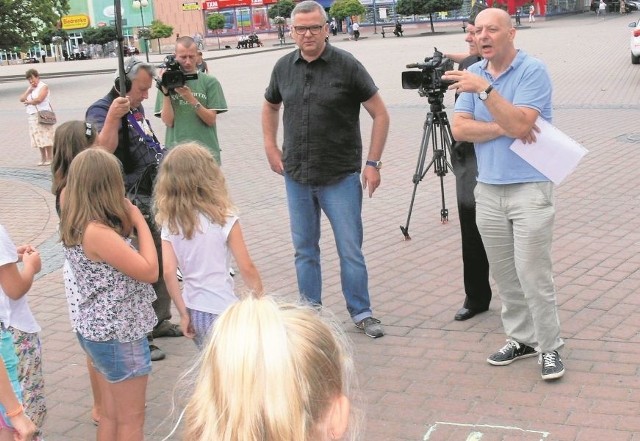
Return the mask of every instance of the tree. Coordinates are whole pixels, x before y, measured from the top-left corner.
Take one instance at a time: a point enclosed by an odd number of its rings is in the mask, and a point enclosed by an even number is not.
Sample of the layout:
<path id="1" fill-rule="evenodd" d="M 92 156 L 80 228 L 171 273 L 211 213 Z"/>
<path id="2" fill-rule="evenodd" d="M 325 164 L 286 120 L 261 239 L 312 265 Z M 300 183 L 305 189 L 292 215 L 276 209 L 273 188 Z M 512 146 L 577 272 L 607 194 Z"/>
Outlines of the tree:
<path id="1" fill-rule="evenodd" d="M 160 38 L 166 38 L 170 37 L 173 33 L 173 27 L 165 24 L 159 20 L 153 20 L 150 27 L 149 32 L 149 39 L 158 39 L 158 50 L 161 55 L 161 49 Z"/>
<path id="2" fill-rule="evenodd" d="M 219 36 L 219 30 L 224 28 L 226 21 L 224 15 L 219 13 L 211 13 L 207 18 L 207 28 L 215 32 L 217 37 L 219 49 L 221 48 Z"/>
<path id="3" fill-rule="evenodd" d="M 463 0 L 398 0 L 396 8 L 396 13 L 402 15 L 418 15 L 429 14 L 431 30 L 432 34 L 435 32 L 433 22 L 433 13 L 460 9 L 462 5 Z"/>
<path id="4" fill-rule="evenodd" d="M 98 44 L 103 46 L 103 53 L 104 51 L 104 45 L 110 42 L 117 40 L 117 34 L 115 26 L 107 26 L 105 27 L 96 27 L 88 28 L 83 31 L 83 41 L 88 44 Z"/>
<path id="5" fill-rule="evenodd" d="M 277 17 L 289 18 L 291 17 L 291 13 L 295 6 L 294 2 L 291 0 L 280 0 L 268 9 L 268 17 L 273 20 Z"/>
<path id="6" fill-rule="evenodd" d="M 110 42 L 116 41 L 118 37 L 115 26 L 106 26 L 104 27 L 90 28 L 90 30 L 88 29 L 83 32 L 83 38 L 86 43 L 91 44 L 97 44 L 104 45 Z M 87 36 L 87 31 L 89 31 L 89 36 Z"/>
<path id="7" fill-rule="evenodd" d="M 68 41 L 69 39 L 67 32 L 65 30 L 52 28 L 48 28 L 40 31 L 38 35 L 38 39 L 42 45 L 49 45 L 53 43 L 53 37 L 57 36 L 62 38 L 62 41 Z"/>
<path id="8" fill-rule="evenodd" d="M 365 7 L 361 4 L 359 0 L 336 0 L 331 7 L 329 13 L 330 17 L 335 17 L 340 20 L 341 20 L 347 17 L 358 16 L 363 15 L 366 11 Z"/>
<path id="9" fill-rule="evenodd" d="M 0 49 L 12 50 L 16 47 L 25 47 L 31 44 L 33 36 L 38 34 L 44 29 L 51 27 L 55 27 L 58 23 L 61 17 L 69 11 L 69 0 L 0 0 L 0 36 Z"/>

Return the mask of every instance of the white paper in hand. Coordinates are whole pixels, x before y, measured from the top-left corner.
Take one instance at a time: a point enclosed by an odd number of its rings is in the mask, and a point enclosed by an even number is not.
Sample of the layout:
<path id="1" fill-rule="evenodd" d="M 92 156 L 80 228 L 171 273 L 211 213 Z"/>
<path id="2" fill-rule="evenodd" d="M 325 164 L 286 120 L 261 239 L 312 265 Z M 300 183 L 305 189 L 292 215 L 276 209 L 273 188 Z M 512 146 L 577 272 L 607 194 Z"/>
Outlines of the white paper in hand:
<path id="1" fill-rule="evenodd" d="M 535 123 L 540 130 L 536 135 L 537 141 L 532 144 L 524 144 L 520 139 L 516 139 L 509 148 L 557 185 L 561 183 L 567 176 L 573 172 L 582 158 L 589 151 L 576 141 L 539 116 Z"/>

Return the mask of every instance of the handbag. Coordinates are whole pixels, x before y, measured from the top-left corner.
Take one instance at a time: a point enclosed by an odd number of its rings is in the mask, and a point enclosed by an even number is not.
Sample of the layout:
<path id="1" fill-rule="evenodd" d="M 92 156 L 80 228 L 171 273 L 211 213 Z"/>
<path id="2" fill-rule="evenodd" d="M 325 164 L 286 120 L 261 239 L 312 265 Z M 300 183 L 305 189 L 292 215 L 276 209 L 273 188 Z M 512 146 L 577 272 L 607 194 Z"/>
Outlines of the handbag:
<path id="1" fill-rule="evenodd" d="M 40 124 L 47 125 L 53 125 L 57 123 L 57 118 L 55 114 L 52 110 L 38 110 L 37 113 L 38 117 L 38 121 Z"/>

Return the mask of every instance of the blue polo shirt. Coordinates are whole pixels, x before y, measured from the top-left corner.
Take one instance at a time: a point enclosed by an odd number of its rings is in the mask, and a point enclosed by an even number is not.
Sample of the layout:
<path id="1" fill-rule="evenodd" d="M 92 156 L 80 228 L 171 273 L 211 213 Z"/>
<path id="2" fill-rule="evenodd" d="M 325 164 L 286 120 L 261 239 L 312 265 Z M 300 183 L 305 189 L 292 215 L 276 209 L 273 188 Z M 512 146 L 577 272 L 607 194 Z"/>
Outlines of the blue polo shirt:
<path id="1" fill-rule="evenodd" d="M 469 67 L 468 71 L 481 76 L 489 81 L 502 97 L 519 107 L 527 107 L 537 110 L 543 119 L 552 122 L 552 87 L 550 77 L 545 66 L 541 61 L 518 49 L 517 55 L 507 70 L 495 78 L 487 71 L 487 60 L 483 60 Z M 515 138 L 503 136 L 486 142 L 475 142 L 475 148 L 478 165 L 478 182 L 490 184 L 505 184 L 548 181 L 549 179 L 522 159 L 509 148 Z M 468 113 L 477 121 L 494 121 L 493 117 L 477 93 L 462 93 L 455 104 L 455 112 Z"/>

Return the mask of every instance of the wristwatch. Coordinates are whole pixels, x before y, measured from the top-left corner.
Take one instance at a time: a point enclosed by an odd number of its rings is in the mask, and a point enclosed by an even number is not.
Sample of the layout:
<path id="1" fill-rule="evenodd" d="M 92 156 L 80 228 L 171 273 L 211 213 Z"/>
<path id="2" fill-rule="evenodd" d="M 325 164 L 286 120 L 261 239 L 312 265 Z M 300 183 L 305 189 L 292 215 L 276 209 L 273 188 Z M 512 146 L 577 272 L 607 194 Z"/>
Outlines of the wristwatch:
<path id="1" fill-rule="evenodd" d="M 378 160 L 377 161 L 371 160 L 367 160 L 366 162 L 366 166 L 370 166 L 376 168 L 376 170 L 380 170 L 382 167 L 382 161 Z"/>
<path id="2" fill-rule="evenodd" d="M 488 88 L 483 91 L 479 93 L 479 98 L 482 102 L 483 101 L 487 100 L 489 93 L 493 90 L 493 86 L 491 84 Z"/>
<path id="3" fill-rule="evenodd" d="M 193 105 L 193 107 L 196 111 L 203 106 L 202 105 L 200 102 L 197 102 L 197 103 Z"/>

